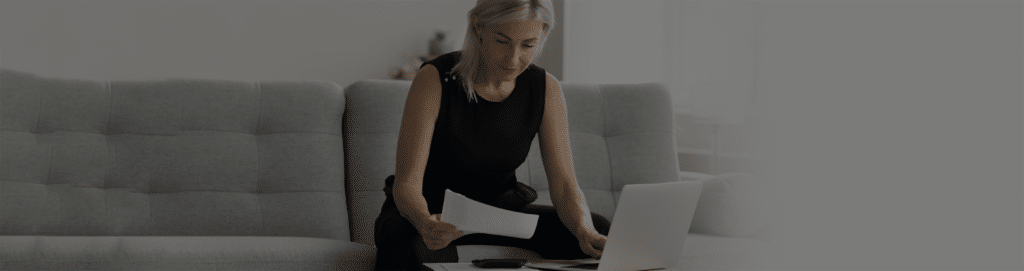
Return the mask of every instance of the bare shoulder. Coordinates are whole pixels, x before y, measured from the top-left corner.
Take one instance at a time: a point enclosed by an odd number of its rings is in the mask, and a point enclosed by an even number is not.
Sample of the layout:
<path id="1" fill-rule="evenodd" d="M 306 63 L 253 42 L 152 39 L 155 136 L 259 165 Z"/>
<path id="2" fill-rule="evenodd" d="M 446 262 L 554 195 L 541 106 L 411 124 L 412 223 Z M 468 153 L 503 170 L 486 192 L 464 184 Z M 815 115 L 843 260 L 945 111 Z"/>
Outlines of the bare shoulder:
<path id="1" fill-rule="evenodd" d="M 426 102 L 431 105 L 439 104 L 441 98 L 442 88 L 438 69 L 434 66 L 430 64 L 427 64 L 422 66 L 413 79 L 408 99 L 409 98 L 421 103 Z"/>
<path id="2" fill-rule="evenodd" d="M 433 65 L 427 64 L 422 67 L 415 76 L 412 82 L 405 104 L 405 114 L 403 118 L 403 125 L 411 124 L 406 121 L 427 122 L 431 122 L 436 116 L 441 103 L 442 95 L 442 85 L 441 85 L 438 71 Z"/>
<path id="3" fill-rule="evenodd" d="M 440 92 L 441 86 L 439 72 L 437 68 L 433 65 L 428 63 L 422 66 L 417 73 L 414 78 L 412 82 L 412 89 L 417 91 L 417 88 L 435 89 Z"/>
<path id="4" fill-rule="evenodd" d="M 561 96 L 561 88 L 560 84 L 556 78 L 549 72 L 545 71 L 546 75 L 546 94 L 548 94 L 549 100 L 551 95 L 556 95 Z"/>

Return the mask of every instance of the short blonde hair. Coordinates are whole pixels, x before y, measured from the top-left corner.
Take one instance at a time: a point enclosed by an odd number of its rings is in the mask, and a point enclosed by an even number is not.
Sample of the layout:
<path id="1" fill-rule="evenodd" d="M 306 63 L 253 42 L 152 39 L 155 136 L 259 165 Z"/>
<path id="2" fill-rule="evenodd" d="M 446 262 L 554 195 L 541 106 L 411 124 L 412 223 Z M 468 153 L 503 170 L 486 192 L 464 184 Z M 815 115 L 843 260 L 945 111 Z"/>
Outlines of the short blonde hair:
<path id="1" fill-rule="evenodd" d="M 550 0 L 478 0 L 476 6 L 470 10 L 467 16 L 469 23 L 460 58 L 450 73 L 456 73 L 466 92 L 469 101 L 477 102 L 477 96 L 472 86 L 480 64 L 480 58 L 482 54 L 479 41 L 480 39 L 475 30 L 497 24 L 535 19 L 542 23 L 542 32 L 537 45 L 535 56 L 541 55 L 549 33 L 555 26 L 554 10 Z M 472 19 L 475 15 L 478 21 L 475 26 Z"/>

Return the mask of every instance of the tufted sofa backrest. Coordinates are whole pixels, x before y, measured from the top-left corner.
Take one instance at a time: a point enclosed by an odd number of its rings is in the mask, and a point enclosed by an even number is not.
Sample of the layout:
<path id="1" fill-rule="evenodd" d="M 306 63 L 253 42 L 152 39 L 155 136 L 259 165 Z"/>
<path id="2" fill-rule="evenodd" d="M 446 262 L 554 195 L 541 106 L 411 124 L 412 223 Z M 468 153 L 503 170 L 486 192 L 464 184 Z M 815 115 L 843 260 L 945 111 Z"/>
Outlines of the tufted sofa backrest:
<path id="1" fill-rule="evenodd" d="M 678 158 L 675 153 L 674 128 L 669 92 L 660 84 L 586 84 L 566 83 L 561 85 L 566 100 L 572 155 L 577 179 L 592 211 L 613 219 L 616 203 L 623 187 L 628 184 L 669 182 L 678 180 Z M 346 175 L 353 241 L 373 245 L 373 224 L 385 199 L 383 189 L 385 177 L 394 173 L 399 129 L 404 106 L 411 82 L 392 80 L 363 80 L 345 88 L 346 102 L 344 121 Z M 547 181 L 536 137 L 527 160 L 516 172 L 517 179 L 538 190 L 539 198 L 535 204 L 551 204 Z"/>
<path id="2" fill-rule="evenodd" d="M 345 204 L 341 124 L 345 96 L 338 85 L 328 82 L 253 82 L 214 80 L 109 81 L 48 78 L 3 68 L 0 72 L 0 198 L 0 235 L 98 235 L 283 236 L 316 237 L 350 240 L 347 210 Z"/>

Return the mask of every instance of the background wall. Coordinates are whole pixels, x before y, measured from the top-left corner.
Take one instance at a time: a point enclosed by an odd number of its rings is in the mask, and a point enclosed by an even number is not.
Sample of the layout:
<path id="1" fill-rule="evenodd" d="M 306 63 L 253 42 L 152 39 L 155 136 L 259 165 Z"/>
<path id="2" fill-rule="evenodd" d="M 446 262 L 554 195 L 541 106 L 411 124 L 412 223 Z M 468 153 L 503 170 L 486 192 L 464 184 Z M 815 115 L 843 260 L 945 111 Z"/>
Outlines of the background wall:
<path id="1" fill-rule="evenodd" d="M 566 80 L 595 82 L 668 81 L 673 76 L 690 76 L 694 79 L 734 80 L 752 84 L 757 100 L 746 124 L 722 126 L 722 146 L 725 152 L 765 152 L 770 171 L 771 190 L 765 192 L 774 195 L 772 241 L 778 260 L 771 270 L 1015 270 L 1024 268 L 1024 152 L 1024 1 L 905 1 L 818 0 L 698 1 L 664 2 L 680 6 L 679 19 L 658 12 L 658 1 L 630 2 L 566 1 Z M 712 138 L 708 126 L 694 125 L 685 115 L 679 115 L 681 148 L 707 149 Z M 682 70 L 695 72 L 660 76 L 673 65 L 665 63 L 665 55 L 688 54 Z M 662 39 L 665 22 L 683 22 L 675 31 L 687 31 L 680 44 Z M 746 26 L 742 20 L 719 20 L 742 12 L 753 11 Z"/>
<path id="2" fill-rule="evenodd" d="M 757 89 L 759 97 L 764 97 L 773 116 L 772 159 L 778 170 L 777 182 L 780 193 L 777 230 L 790 269 L 904 270 L 909 269 L 950 270 L 1017 270 L 1024 266 L 1024 174 L 1024 1 L 759 1 L 761 11 L 758 33 Z"/>
<path id="3" fill-rule="evenodd" d="M 428 41 L 436 30 L 448 31 L 448 40 L 454 51 L 460 48 L 465 34 L 466 14 L 475 4 L 475 0 L 429 1 L 238 1 L 219 0 L 199 1 L 123 1 L 101 0 L 80 1 L 24 0 L 3 0 L 0 6 L 0 66 L 33 72 L 48 76 L 101 79 L 163 79 L 175 77 L 251 80 L 332 80 L 343 87 L 363 78 L 388 78 L 393 68 L 418 55 L 426 54 Z M 555 37 L 549 38 L 549 45 L 535 63 L 551 70 L 554 75 L 561 76 L 561 30 L 556 28 Z M 556 0 L 556 11 L 560 14 L 562 0 Z"/>

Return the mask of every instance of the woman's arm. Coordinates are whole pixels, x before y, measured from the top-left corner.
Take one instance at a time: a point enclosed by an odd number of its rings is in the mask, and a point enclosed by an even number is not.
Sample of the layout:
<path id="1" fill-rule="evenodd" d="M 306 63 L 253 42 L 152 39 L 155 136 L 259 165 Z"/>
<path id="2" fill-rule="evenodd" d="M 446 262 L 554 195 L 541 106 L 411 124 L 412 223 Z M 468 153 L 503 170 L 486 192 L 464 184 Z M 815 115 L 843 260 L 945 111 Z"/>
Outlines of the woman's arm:
<path id="1" fill-rule="evenodd" d="M 419 230 L 424 223 L 430 216 L 427 203 L 422 193 L 423 178 L 429 154 L 431 140 L 441 101 L 441 86 L 437 69 L 429 64 L 422 67 L 416 75 L 412 83 L 404 108 L 398 140 L 395 175 L 395 181 L 392 190 L 394 200 L 401 214 Z"/>
<path id="2" fill-rule="evenodd" d="M 423 178 L 429 154 L 431 140 L 441 101 L 441 88 L 438 70 L 432 65 L 424 65 L 415 77 L 405 104 L 399 135 L 396 163 L 395 180 L 392 192 L 395 203 L 401 215 L 407 219 L 418 231 L 427 247 L 434 250 L 446 247 L 455 239 L 459 238 L 464 234 L 454 226 L 441 220 L 441 214 L 431 215 L 426 200 L 422 194 Z"/>
<path id="3" fill-rule="evenodd" d="M 574 170 L 569 140 L 567 116 L 564 98 L 559 83 L 551 74 L 547 74 L 544 115 L 539 133 L 539 145 L 546 174 L 549 183 L 551 200 L 561 220 L 576 237 L 582 240 L 585 236 L 598 234 L 593 225 L 589 209 L 584 196 L 577 183 Z"/>

